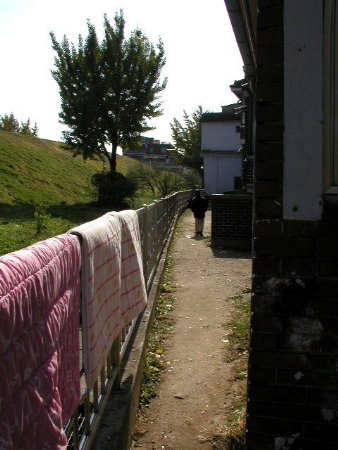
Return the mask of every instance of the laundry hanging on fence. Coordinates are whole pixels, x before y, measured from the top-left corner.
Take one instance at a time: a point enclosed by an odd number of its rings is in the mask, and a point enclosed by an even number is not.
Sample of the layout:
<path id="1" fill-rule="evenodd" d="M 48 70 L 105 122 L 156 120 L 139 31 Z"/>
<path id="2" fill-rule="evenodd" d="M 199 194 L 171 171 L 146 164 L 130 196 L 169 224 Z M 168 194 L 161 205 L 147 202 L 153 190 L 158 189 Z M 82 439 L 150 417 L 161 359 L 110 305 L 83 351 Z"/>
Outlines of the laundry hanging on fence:
<path id="1" fill-rule="evenodd" d="M 146 300 L 142 268 L 141 248 L 140 244 L 138 218 L 137 213 L 133 211 L 132 213 L 108 213 L 97 219 L 74 228 L 69 231 L 81 237 L 82 272 L 82 313 L 84 364 L 86 375 L 87 386 L 90 390 L 96 381 L 108 355 L 114 340 L 126 324 L 135 317 L 144 307 Z"/>
<path id="2" fill-rule="evenodd" d="M 140 236 L 138 216 L 135 210 L 125 210 L 114 214 L 119 219 L 121 226 L 121 313 L 123 321 L 126 325 L 143 310 L 147 301 L 147 297 L 143 269 L 141 242 Z"/>
<path id="3" fill-rule="evenodd" d="M 35 244 L 29 247 L 0 257 L 0 448 L 40 449 L 45 448 L 66 448 L 67 442 L 63 427 L 73 413 L 79 402 L 80 394 L 79 330 L 80 268 L 80 246 L 77 238 L 67 233 Z"/>
<path id="4" fill-rule="evenodd" d="M 97 219 L 79 226 L 69 231 L 81 237 L 82 273 L 81 271 L 82 305 L 83 355 L 87 387 L 92 388 L 108 355 L 113 341 L 119 333 L 123 325 L 121 319 L 120 301 L 121 281 L 120 277 L 121 267 L 121 228 L 118 219 L 109 215 L 105 215 Z"/>

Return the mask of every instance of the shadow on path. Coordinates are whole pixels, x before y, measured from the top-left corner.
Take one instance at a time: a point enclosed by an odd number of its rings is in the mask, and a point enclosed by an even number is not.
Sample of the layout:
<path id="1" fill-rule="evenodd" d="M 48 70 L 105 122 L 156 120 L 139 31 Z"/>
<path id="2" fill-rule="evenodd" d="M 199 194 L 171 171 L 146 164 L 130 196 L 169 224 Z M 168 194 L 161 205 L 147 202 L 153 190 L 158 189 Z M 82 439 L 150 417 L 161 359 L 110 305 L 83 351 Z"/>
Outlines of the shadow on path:
<path id="1" fill-rule="evenodd" d="M 239 259 L 237 258 L 244 259 L 251 259 L 252 256 L 250 251 L 246 251 L 242 250 L 234 249 L 219 247 L 212 247 L 212 251 L 215 258 L 234 258 Z"/>

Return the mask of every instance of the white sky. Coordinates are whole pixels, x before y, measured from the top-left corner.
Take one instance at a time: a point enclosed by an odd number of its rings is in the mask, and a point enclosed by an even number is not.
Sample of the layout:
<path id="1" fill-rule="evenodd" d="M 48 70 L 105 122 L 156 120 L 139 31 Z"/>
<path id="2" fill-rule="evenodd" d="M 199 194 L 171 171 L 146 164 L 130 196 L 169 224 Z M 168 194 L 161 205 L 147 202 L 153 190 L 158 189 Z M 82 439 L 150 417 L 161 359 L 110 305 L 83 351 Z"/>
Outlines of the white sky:
<path id="1" fill-rule="evenodd" d="M 181 121 L 184 109 L 189 115 L 200 105 L 206 110 L 216 112 L 220 111 L 222 105 L 236 102 L 237 98 L 230 91 L 229 86 L 234 80 L 243 78 L 242 61 L 235 40 L 223 0 L 7 0 L 0 0 L 0 49 L 1 59 L 0 82 L 0 115 L 13 112 L 18 121 L 24 121 L 30 118 L 32 125 L 37 121 L 39 137 L 54 140 L 61 140 L 61 132 L 65 127 L 59 123 L 60 101 L 57 85 L 50 73 L 53 68 L 54 53 L 52 49 L 49 32 L 53 30 L 59 42 L 65 33 L 70 41 L 77 42 L 78 34 L 86 35 L 88 18 L 95 26 L 99 35 L 102 31 L 103 14 L 106 13 L 112 24 L 115 13 L 122 8 L 126 22 L 126 36 L 137 27 L 155 44 L 161 36 L 164 43 L 167 61 L 162 74 L 168 77 L 167 88 L 162 93 L 162 106 L 164 114 L 149 123 L 157 129 L 146 134 L 162 141 L 171 141 L 170 123 L 174 117 Z"/>

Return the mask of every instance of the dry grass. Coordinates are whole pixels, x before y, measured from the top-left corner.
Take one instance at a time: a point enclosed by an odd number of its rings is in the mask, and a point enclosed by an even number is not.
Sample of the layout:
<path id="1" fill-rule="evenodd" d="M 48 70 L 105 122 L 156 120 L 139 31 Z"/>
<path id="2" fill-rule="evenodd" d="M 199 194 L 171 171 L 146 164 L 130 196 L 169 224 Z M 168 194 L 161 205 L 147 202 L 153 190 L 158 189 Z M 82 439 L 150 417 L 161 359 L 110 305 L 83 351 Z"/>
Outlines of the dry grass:
<path id="1" fill-rule="evenodd" d="M 199 438 L 200 442 L 210 442 L 212 446 L 211 448 L 217 450 L 242 450 L 246 449 L 245 439 L 246 419 L 247 385 L 248 348 L 249 340 L 250 302 L 251 296 L 249 288 L 244 290 L 231 298 L 234 309 L 231 321 L 226 326 L 226 334 L 225 339 L 228 343 L 225 358 L 231 369 L 231 378 L 228 382 L 229 401 L 224 410 L 224 423 L 203 432 Z"/>

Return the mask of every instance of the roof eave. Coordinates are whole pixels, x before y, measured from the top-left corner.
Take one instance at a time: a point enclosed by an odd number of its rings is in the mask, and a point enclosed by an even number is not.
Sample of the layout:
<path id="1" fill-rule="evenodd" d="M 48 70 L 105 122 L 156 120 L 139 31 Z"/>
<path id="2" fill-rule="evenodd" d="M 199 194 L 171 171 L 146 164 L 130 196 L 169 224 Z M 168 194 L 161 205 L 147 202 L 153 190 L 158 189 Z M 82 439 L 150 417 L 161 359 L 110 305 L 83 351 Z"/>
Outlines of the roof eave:
<path id="1" fill-rule="evenodd" d="M 243 61 L 245 74 L 249 77 L 255 75 L 257 67 L 255 49 L 255 38 L 252 22 L 251 13 L 249 8 L 247 5 L 245 0 L 224 0 L 235 36 Z M 251 4 L 251 11 L 253 9 Z"/>

